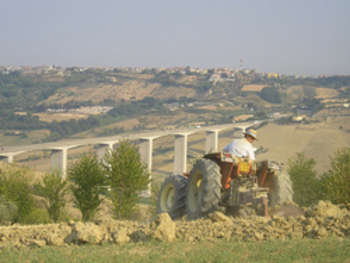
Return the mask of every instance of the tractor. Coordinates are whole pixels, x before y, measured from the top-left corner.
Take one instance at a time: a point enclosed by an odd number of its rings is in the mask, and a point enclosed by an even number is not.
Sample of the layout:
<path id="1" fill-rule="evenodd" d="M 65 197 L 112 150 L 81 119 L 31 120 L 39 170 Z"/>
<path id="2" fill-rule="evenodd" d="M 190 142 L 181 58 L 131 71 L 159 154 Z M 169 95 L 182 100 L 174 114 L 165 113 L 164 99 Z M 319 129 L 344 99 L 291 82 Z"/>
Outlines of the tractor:
<path id="1" fill-rule="evenodd" d="M 190 173 L 171 175 L 166 178 L 162 184 L 158 195 L 157 208 L 158 213 L 167 212 L 172 219 L 177 219 L 187 214 L 188 218 L 196 219 L 216 210 L 222 211 L 243 217 L 254 215 L 258 215 L 267 216 L 270 207 L 283 204 L 292 201 L 293 192 L 289 176 L 278 163 L 269 161 L 253 162 L 246 158 L 239 158 L 229 153 L 218 152 L 206 154 L 201 158 L 196 160 Z"/>

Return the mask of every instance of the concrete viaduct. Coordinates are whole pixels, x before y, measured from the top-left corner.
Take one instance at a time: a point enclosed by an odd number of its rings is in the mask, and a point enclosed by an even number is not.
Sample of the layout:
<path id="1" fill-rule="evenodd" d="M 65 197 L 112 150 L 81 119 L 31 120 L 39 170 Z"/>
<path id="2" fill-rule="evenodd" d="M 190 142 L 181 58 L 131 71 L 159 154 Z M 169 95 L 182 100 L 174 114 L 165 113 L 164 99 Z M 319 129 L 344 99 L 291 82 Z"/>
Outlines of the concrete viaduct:
<path id="1" fill-rule="evenodd" d="M 219 151 L 218 144 L 219 132 L 230 129 L 240 129 L 243 131 L 247 128 L 261 123 L 263 121 L 253 121 L 255 122 L 234 123 L 214 126 L 210 126 L 193 129 L 166 131 L 154 131 L 145 133 L 121 135 L 117 136 L 93 138 L 68 140 L 56 142 L 19 146 L 3 146 L 0 152 L 0 160 L 7 160 L 8 163 L 12 163 L 15 156 L 23 153 L 42 150 L 51 151 L 51 169 L 58 169 L 61 173 L 63 177 L 66 177 L 67 171 L 67 164 L 68 154 L 70 149 L 88 145 L 95 145 L 100 146 L 97 151 L 97 155 L 101 158 L 105 153 L 106 150 L 111 149 L 120 141 L 125 140 L 138 141 L 140 153 L 142 161 L 146 164 L 149 172 L 152 173 L 152 163 L 153 141 L 160 137 L 172 135 L 175 136 L 174 155 L 174 164 L 173 173 L 178 174 L 186 172 L 187 164 L 187 156 L 188 136 L 200 132 L 206 132 L 206 153 Z"/>

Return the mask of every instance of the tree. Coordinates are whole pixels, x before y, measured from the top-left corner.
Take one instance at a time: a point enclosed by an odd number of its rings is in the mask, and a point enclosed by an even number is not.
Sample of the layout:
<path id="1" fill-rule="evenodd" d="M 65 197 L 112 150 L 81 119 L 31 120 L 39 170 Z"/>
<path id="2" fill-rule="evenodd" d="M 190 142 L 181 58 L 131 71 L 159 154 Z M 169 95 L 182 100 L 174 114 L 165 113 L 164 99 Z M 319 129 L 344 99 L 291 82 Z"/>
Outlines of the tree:
<path id="1" fill-rule="evenodd" d="M 17 209 L 18 211 L 16 204 L 12 201 L 6 200 L 1 194 L 0 197 L 0 224 L 8 224 L 14 222 L 17 214 Z"/>
<path id="2" fill-rule="evenodd" d="M 313 98 L 304 98 L 302 102 L 306 107 L 312 111 L 312 113 L 315 113 L 321 110 L 324 106 L 320 101 L 319 99 Z"/>
<path id="3" fill-rule="evenodd" d="M 336 204 L 346 203 L 350 203 L 350 148 L 345 148 L 337 151 L 331 159 L 331 167 L 327 173 L 322 176 L 321 181 L 323 188 L 323 196 L 322 194 L 323 199 L 329 200 Z"/>
<path id="4" fill-rule="evenodd" d="M 65 196 L 68 190 L 67 183 L 61 176 L 58 171 L 45 175 L 42 184 L 38 183 L 34 184 L 34 193 L 39 196 L 43 197 L 46 201 L 45 206 L 51 219 L 55 222 L 57 222 L 65 205 Z"/>
<path id="5" fill-rule="evenodd" d="M 303 91 L 306 98 L 310 98 L 310 99 L 315 97 L 317 94 L 316 95 L 316 91 L 315 87 L 309 86 L 303 86 Z"/>
<path id="6" fill-rule="evenodd" d="M 292 181 L 293 185 L 294 194 L 293 199 L 298 205 L 303 206 L 308 206 L 316 202 L 320 199 L 320 183 L 316 176 L 316 171 L 314 170 L 315 164 L 315 160 L 311 158 L 307 158 L 303 153 L 299 153 L 293 158 L 289 159 L 288 164 L 288 172 Z"/>
<path id="7" fill-rule="evenodd" d="M 92 220 L 96 212 L 102 201 L 101 194 L 105 192 L 106 182 L 106 178 L 103 173 L 102 167 L 95 154 L 90 153 L 84 155 L 76 162 L 69 168 L 68 175 L 69 180 L 73 183 L 71 187 L 73 194 L 74 198 L 74 202 L 77 208 L 81 211 L 82 215 L 82 220 L 87 221 Z"/>
<path id="8" fill-rule="evenodd" d="M 34 200 L 32 194 L 32 190 L 30 185 L 30 181 L 27 174 L 22 171 L 14 169 L 9 169 L 4 171 L 0 170 L 0 195 L 4 200 L 12 202 L 17 208 L 17 212 L 13 221 L 21 223 L 26 222 L 26 219 L 33 210 L 34 208 Z"/>
<path id="9" fill-rule="evenodd" d="M 111 189 L 110 195 L 113 203 L 116 218 L 128 218 L 132 213 L 139 198 L 139 192 L 146 189 L 149 182 L 149 174 L 145 165 L 142 163 L 138 149 L 135 145 L 127 141 L 122 141 L 116 149 L 108 153 L 105 158 L 104 171 L 107 176 L 109 185 Z"/>
<path id="10" fill-rule="evenodd" d="M 261 98 L 271 103 L 277 104 L 281 103 L 281 96 L 277 88 L 273 87 L 265 87 L 261 90 L 260 94 Z"/>

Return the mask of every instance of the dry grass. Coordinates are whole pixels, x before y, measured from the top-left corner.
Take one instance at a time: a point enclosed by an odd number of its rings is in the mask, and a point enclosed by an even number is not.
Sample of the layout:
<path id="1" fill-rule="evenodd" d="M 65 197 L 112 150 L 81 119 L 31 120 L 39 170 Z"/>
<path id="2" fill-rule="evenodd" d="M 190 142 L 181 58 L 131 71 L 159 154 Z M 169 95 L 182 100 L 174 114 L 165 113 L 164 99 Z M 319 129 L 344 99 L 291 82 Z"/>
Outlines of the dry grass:
<path id="1" fill-rule="evenodd" d="M 69 113 L 35 113 L 34 116 L 38 116 L 41 121 L 48 122 L 57 121 L 57 122 L 69 120 L 73 119 L 76 120 L 81 119 L 85 119 L 89 117 L 89 115 L 87 114 Z"/>
<path id="2" fill-rule="evenodd" d="M 336 119 L 328 123 L 308 124 L 284 125 L 280 126 L 275 124 L 270 124 L 259 130 L 259 141 L 255 144 L 258 146 L 263 146 L 269 149 L 269 151 L 258 156 L 259 159 L 269 159 L 283 162 L 287 162 L 287 160 L 298 152 L 304 152 L 306 156 L 314 158 L 317 164 L 316 169 L 320 172 L 326 171 L 329 167 L 329 158 L 337 149 L 350 146 L 350 137 L 348 132 L 339 129 L 339 125 L 342 123 L 349 123 L 349 117 L 347 118 Z"/>
<path id="3" fill-rule="evenodd" d="M 251 92 L 259 92 L 267 85 L 257 85 L 251 84 L 253 85 L 244 85 L 242 89 L 242 91 Z"/>
<path id="4" fill-rule="evenodd" d="M 44 102 L 45 104 L 56 103 L 60 103 L 64 104 L 70 101 L 91 101 L 94 103 L 99 103 L 106 99 L 111 99 L 115 101 L 128 100 L 133 98 L 137 100 L 143 99 L 145 97 L 150 95 L 153 89 L 157 88 L 160 84 L 146 84 L 142 81 L 134 80 L 126 81 L 121 85 L 104 85 L 106 84 L 93 85 L 82 88 L 76 87 L 69 87 L 63 88 L 59 90 L 55 94 L 51 96 Z"/>
<path id="5" fill-rule="evenodd" d="M 125 130 L 129 130 L 134 128 L 140 124 L 139 120 L 135 118 L 134 119 L 130 119 L 113 124 L 106 126 L 106 128 L 124 128 Z"/>
<path id="6" fill-rule="evenodd" d="M 213 105 L 204 105 L 206 106 L 202 106 L 198 107 L 198 109 L 203 110 L 216 111 L 217 110 L 217 106 Z"/>
<path id="7" fill-rule="evenodd" d="M 63 104 L 72 101 L 91 101 L 94 103 L 99 103 L 106 99 L 110 99 L 118 102 L 122 100 L 128 101 L 131 100 L 141 100 L 148 96 L 155 97 L 161 99 L 169 98 L 192 97 L 196 94 L 195 90 L 182 87 L 169 87 L 165 88 L 157 83 L 148 83 L 141 79 L 136 79 L 134 80 L 125 81 L 120 84 L 113 84 L 104 85 L 106 84 L 93 85 L 82 88 L 76 87 L 67 87 L 59 90 L 45 101 L 43 103 L 48 105 L 52 103 L 59 103 Z"/>
<path id="8" fill-rule="evenodd" d="M 255 116 L 252 114 L 242 114 L 244 115 L 240 115 L 233 118 L 233 120 L 238 121 L 245 121 Z"/>
<path id="9" fill-rule="evenodd" d="M 316 88 L 316 97 L 319 98 L 323 99 L 324 98 L 332 98 L 338 96 L 338 94 L 339 94 L 337 90 L 333 89 L 325 88 Z"/>
<path id="10" fill-rule="evenodd" d="M 45 129 L 41 129 L 39 130 L 33 130 L 28 132 L 27 135 L 27 136 L 32 138 L 39 139 L 45 138 L 50 135 L 50 130 Z"/>
<path id="11" fill-rule="evenodd" d="M 26 116 L 27 114 L 27 112 L 15 112 L 16 115 L 21 116 Z"/>
<path id="12" fill-rule="evenodd" d="M 197 76 L 185 75 L 180 78 L 182 79 L 179 79 L 179 83 L 181 83 L 189 85 L 193 84 L 198 78 Z"/>
<path id="13" fill-rule="evenodd" d="M 150 95 L 151 96 L 156 97 L 161 99 L 172 98 L 189 97 L 193 97 L 197 94 L 196 93 L 194 89 L 192 89 L 181 87 L 169 87 L 165 88 L 160 86 L 155 89 L 154 89 Z"/>

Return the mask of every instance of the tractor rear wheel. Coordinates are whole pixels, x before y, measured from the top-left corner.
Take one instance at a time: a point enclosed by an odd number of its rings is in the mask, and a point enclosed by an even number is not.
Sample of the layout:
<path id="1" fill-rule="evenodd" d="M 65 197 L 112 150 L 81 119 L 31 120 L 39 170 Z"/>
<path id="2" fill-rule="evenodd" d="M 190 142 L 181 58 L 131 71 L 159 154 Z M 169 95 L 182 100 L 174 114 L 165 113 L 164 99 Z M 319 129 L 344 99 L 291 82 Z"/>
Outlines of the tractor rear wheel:
<path id="1" fill-rule="evenodd" d="M 189 218 L 197 218 L 211 212 L 215 210 L 219 207 L 219 203 L 221 199 L 221 178 L 220 167 L 214 162 L 208 159 L 198 159 L 191 170 L 187 189 L 186 200 L 186 207 Z"/>
<path id="2" fill-rule="evenodd" d="M 182 217 L 185 213 L 185 205 L 186 191 L 187 183 L 188 179 L 181 175 L 171 175 L 166 178 L 162 184 L 160 190 L 158 197 L 157 204 L 157 213 L 167 212 L 172 219 L 176 219 Z"/>

